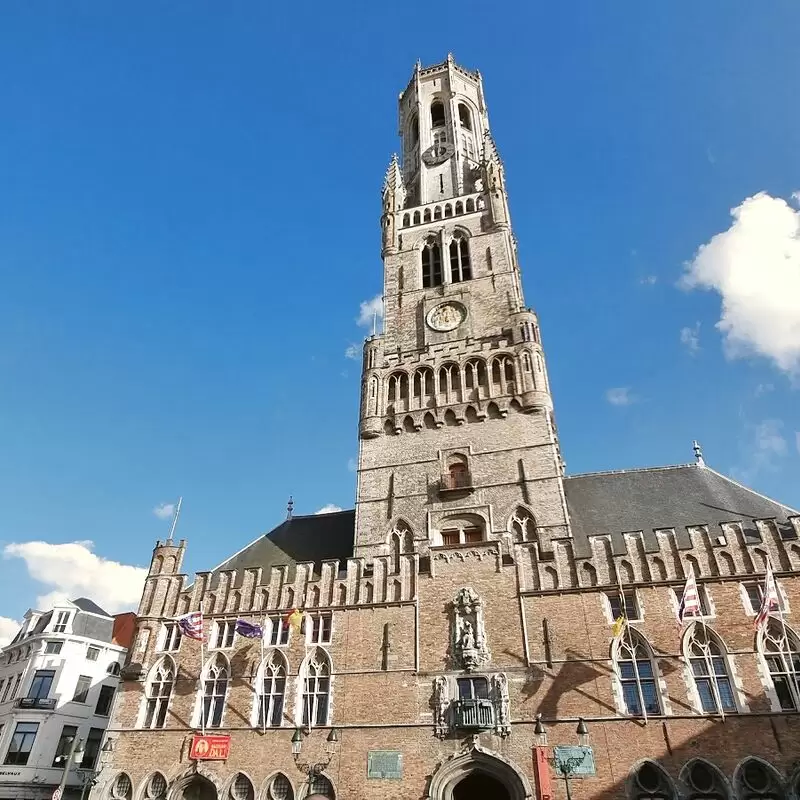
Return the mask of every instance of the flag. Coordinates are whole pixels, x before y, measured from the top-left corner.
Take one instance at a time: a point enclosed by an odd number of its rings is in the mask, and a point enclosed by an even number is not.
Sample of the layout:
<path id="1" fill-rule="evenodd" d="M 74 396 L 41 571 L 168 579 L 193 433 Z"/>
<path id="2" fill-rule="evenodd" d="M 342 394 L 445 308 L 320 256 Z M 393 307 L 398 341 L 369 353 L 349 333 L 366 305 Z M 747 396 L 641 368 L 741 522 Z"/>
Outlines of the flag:
<path id="1" fill-rule="evenodd" d="M 250 622 L 243 619 L 237 619 L 235 623 L 235 631 L 243 637 L 257 639 L 263 638 L 263 627 L 259 624 Z"/>
<path id="2" fill-rule="evenodd" d="M 285 619 L 288 625 L 299 631 L 301 630 L 304 614 L 301 610 L 295 608 L 289 613 Z"/>
<path id="3" fill-rule="evenodd" d="M 687 616 L 698 616 L 702 615 L 702 611 L 697 583 L 692 569 L 690 571 L 680 602 L 678 612 L 678 619 L 680 624 L 683 624 Z"/>
<path id="4" fill-rule="evenodd" d="M 624 614 L 620 614 L 615 620 L 612 627 L 612 635 L 615 639 L 619 637 L 623 630 L 625 625 L 626 621 Z"/>
<path id="5" fill-rule="evenodd" d="M 780 609 L 780 604 L 777 587 L 771 565 L 768 560 L 766 569 L 765 580 L 762 603 L 758 613 L 755 618 L 754 623 L 755 627 L 760 630 L 765 628 L 771 611 Z"/>
<path id="6" fill-rule="evenodd" d="M 203 619 L 202 611 L 194 611 L 186 614 L 178 618 L 178 623 L 183 635 L 189 638 L 203 641 L 204 636 Z"/>

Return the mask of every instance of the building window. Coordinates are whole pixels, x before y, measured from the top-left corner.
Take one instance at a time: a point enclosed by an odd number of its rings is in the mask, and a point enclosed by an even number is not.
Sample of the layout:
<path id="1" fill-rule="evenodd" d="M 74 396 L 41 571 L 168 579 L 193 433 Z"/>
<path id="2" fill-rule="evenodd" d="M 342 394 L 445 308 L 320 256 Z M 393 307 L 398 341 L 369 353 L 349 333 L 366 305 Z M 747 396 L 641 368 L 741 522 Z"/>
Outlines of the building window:
<path id="1" fill-rule="evenodd" d="M 445 115 L 444 106 L 441 101 L 434 101 L 431 106 L 431 124 L 432 128 L 440 127 L 445 125 Z"/>
<path id="2" fill-rule="evenodd" d="M 62 633 L 66 631 L 67 625 L 69 621 L 70 616 L 70 612 L 64 611 L 58 613 L 57 619 L 52 630 L 57 633 Z"/>
<path id="3" fill-rule="evenodd" d="M 73 698 L 73 702 L 85 703 L 87 700 L 88 692 L 91 686 L 92 680 L 90 676 L 80 675 L 78 680 Z"/>
<path id="4" fill-rule="evenodd" d="M 21 683 L 22 677 L 22 673 L 15 676 L 15 678 L 11 695 L 11 700 L 16 699 Z"/>
<path id="5" fill-rule="evenodd" d="M 722 646 L 713 633 L 704 625 L 694 624 L 688 633 L 686 648 L 703 713 L 719 713 L 720 709 L 726 713 L 736 713 L 738 710 L 733 691 Z"/>
<path id="6" fill-rule="evenodd" d="M 120 773 L 117 777 L 112 785 L 110 794 L 113 800 L 130 800 L 132 796 L 132 784 L 129 776 L 125 773 Z"/>
<path id="7" fill-rule="evenodd" d="M 631 716 L 657 715 L 661 714 L 661 706 L 657 684 L 655 669 L 650 648 L 642 636 L 635 630 L 627 628 L 617 646 L 615 661 L 621 686 L 626 713 Z"/>
<path id="8" fill-rule="evenodd" d="M 468 107 L 461 102 L 458 107 L 459 121 L 461 126 L 467 130 L 472 131 L 471 116 Z"/>
<path id="9" fill-rule="evenodd" d="M 34 722 L 18 722 L 14 731 L 4 763 L 7 765 L 26 765 L 28 761 L 36 736 L 38 730 L 39 724 Z"/>
<path id="10" fill-rule="evenodd" d="M 460 700 L 469 699 L 489 699 L 489 688 L 487 678 L 478 676 L 479 677 L 457 678 L 457 683 Z"/>
<path id="11" fill-rule="evenodd" d="M 80 769 L 94 769 L 100 750 L 101 743 L 103 738 L 104 732 L 104 728 L 90 728 L 85 744 L 84 755 L 80 765 Z"/>
<path id="12" fill-rule="evenodd" d="M 697 583 L 698 596 L 701 609 L 701 616 L 710 618 L 711 614 L 707 588 L 702 584 Z M 679 607 L 683 595 L 684 587 L 674 587 L 672 589 Z"/>
<path id="13" fill-rule="evenodd" d="M 686 800 L 724 800 L 728 795 L 725 778 L 715 766 L 703 760 L 698 759 L 687 764 L 681 771 L 681 779 L 692 791 L 687 795 Z"/>
<path id="14" fill-rule="evenodd" d="M 333 800 L 334 796 L 332 785 L 326 776 L 322 774 L 318 774 L 311 777 L 308 782 L 309 786 L 307 796 L 312 795 L 319 795 Z"/>
<path id="15" fill-rule="evenodd" d="M 310 622 L 310 642 L 314 644 L 323 644 L 331 642 L 332 624 L 332 615 L 329 611 L 325 613 L 306 614 L 307 624 Z"/>
<path id="16" fill-rule="evenodd" d="M 259 701 L 258 726 L 263 727 L 278 727 L 282 725 L 286 679 L 286 669 L 280 657 L 274 655 L 265 663 Z"/>
<path id="17" fill-rule="evenodd" d="M 166 779 L 162 773 L 156 771 L 147 782 L 145 790 L 145 797 L 149 800 L 163 800 L 167 794 L 167 783 Z"/>
<path id="18" fill-rule="evenodd" d="M 114 687 L 105 685 L 100 687 L 100 692 L 95 709 L 95 715 L 102 716 L 108 716 L 110 712 L 111 707 L 115 692 Z"/>
<path id="19" fill-rule="evenodd" d="M 158 650 L 171 652 L 179 650 L 182 639 L 182 632 L 177 622 L 164 623 L 163 627 Z"/>
<path id="20" fill-rule="evenodd" d="M 289 779 L 284 774 L 278 774 L 271 780 L 268 790 L 268 796 L 269 800 L 294 800 L 294 793 Z"/>
<path id="21" fill-rule="evenodd" d="M 641 615 L 637 597 L 635 590 L 624 590 L 621 598 L 619 592 L 608 592 L 606 596 L 608 600 L 610 608 L 612 621 L 624 616 L 629 621 L 641 621 Z"/>
<path id="22" fill-rule="evenodd" d="M 770 618 L 765 632 L 760 638 L 760 648 L 769 670 L 777 698 L 782 711 L 800 710 L 800 647 L 793 631 L 775 618 Z"/>
<path id="23" fill-rule="evenodd" d="M 164 728 L 166 723 L 166 716 L 173 686 L 175 673 L 172 661 L 167 658 L 157 665 L 151 676 L 147 689 L 147 695 L 144 728 Z"/>
<path id="24" fill-rule="evenodd" d="M 65 759 L 68 755 L 75 737 L 77 735 L 78 727 L 73 725 L 64 725 L 57 745 L 52 765 L 54 767 L 63 767 Z"/>
<path id="25" fill-rule="evenodd" d="M 422 280 L 423 288 L 428 288 L 438 286 L 442 284 L 442 265 L 441 248 L 438 242 L 434 239 L 428 239 L 422 250 Z"/>
<path id="26" fill-rule="evenodd" d="M 771 766 L 757 758 L 750 758 L 737 768 L 734 778 L 734 789 L 737 797 L 741 800 L 782 800 L 786 797 L 781 778 Z"/>
<path id="27" fill-rule="evenodd" d="M 535 540 L 536 536 L 536 524 L 533 515 L 526 509 L 522 507 L 518 507 L 512 516 L 510 522 L 510 528 L 515 541 L 522 542 Z"/>
<path id="28" fill-rule="evenodd" d="M 217 728 L 221 726 L 228 685 L 229 675 L 227 664 L 223 658 L 219 657 L 210 663 L 207 669 L 203 687 L 203 700 L 202 711 L 205 727 L 212 728 Z"/>
<path id="29" fill-rule="evenodd" d="M 472 278 L 470 257 L 468 240 L 464 237 L 459 235 L 451 241 L 449 246 L 451 273 L 451 281 L 455 283 L 469 280 Z"/>
<path id="30" fill-rule="evenodd" d="M 235 620 L 220 620 L 215 623 L 213 643 L 212 646 L 213 649 L 226 649 L 232 647 L 235 639 Z"/>
<path id="31" fill-rule="evenodd" d="M 303 697 L 302 718 L 303 725 L 326 725 L 328 721 L 328 714 L 330 687 L 330 667 L 326 656 L 320 649 L 316 649 L 306 663 Z"/>
<path id="32" fill-rule="evenodd" d="M 100 650 L 99 648 L 92 646 L 88 646 L 86 654 L 86 659 L 90 661 L 97 661 L 99 656 Z"/>
<path id="33" fill-rule="evenodd" d="M 673 786 L 666 773 L 660 765 L 652 761 L 645 761 L 638 767 L 631 782 L 630 796 L 635 800 L 674 800 L 676 794 Z"/>
<path id="34" fill-rule="evenodd" d="M 45 654 L 60 654 L 62 649 L 62 641 L 47 641 L 45 647 Z"/>
<path id="35" fill-rule="evenodd" d="M 443 545 L 469 544 L 484 541 L 484 521 L 480 516 L 470 514 L 462 517 L 447 519 L 443 521 L 440 533 Z"/>
<path id="36" fill-rule="evenodd" d="M 55 670 L 37 670 L 35 673 L 29 689 L 27 697 L 34 700 L 44 699 L 48 697 L 55 675 Z"/>
<path id="37" fill-rule="evenodd" d="M 120 665 L 117 661 L 112 661 L 108 666 L 106 670 L 107 674 L 114 676 L 119 676 L 121 671 Z"/>
<path id="38" fill-rule="evenodd" d="M 284 618 L 279 615 L 274 615 L 269 617 L 270 626 L 269 637 L 269 644 L 272 646 L 281 646 L 289 644 L 290 627 Z"/>
<path id="39" fill-rule="evenodd" d="M 13 678 L 9 677 L 6 685 L 5 690 L 2 696 L 2 700 L 0 702 L 4 702 L 8 699 L 13 683 Z"/>
<path id="40" fill-rule="evenodd" d="M 230 796 L 231 800 L 254 800 L 254 789 L 252 784 L 247 776 L 240 772 L 235 777 L 230 787 Z"/>

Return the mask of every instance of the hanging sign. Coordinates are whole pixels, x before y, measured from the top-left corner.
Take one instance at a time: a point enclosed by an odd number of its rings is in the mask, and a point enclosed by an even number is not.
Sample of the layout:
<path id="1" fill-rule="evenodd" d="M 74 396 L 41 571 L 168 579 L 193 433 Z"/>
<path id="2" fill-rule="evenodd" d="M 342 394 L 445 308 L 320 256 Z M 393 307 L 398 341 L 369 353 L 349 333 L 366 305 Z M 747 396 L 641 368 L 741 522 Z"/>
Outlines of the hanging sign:
<path id="1" fill-rule="evenodd" d="M 199 760 L 225 760 L 228 758 L 230 749 L 230 736 L 226 735 L 194 735 L 192 741 L 189 756 L 190 759 Z"/>

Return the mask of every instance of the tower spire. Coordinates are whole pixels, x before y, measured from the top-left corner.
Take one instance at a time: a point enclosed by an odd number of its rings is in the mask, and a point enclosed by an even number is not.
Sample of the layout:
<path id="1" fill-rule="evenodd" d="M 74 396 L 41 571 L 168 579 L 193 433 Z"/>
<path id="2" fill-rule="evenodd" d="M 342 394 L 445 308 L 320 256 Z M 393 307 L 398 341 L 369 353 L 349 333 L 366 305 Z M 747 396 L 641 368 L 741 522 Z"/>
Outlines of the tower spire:
<path id="1" fill-rule="evenodd" d="M 292 520 L 294 502 L 293 504 L 293 497 L 290 495 L 287 505 L 287 513 L 286 520 Z"/>

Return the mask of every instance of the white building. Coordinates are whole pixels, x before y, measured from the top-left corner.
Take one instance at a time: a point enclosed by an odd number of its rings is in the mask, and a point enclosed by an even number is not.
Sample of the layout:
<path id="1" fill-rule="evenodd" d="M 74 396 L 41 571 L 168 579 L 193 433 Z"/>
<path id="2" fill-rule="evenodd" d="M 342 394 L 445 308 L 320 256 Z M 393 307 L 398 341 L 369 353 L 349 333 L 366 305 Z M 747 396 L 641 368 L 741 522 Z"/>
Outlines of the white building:
<path id="1" fill-rule="evenodd" d="M 110 615 L 85 597 L 56 606 L 49 612 L 29 610 L 25 615 L 22 627 L 12 642 L 0 651 L 0 798 L 23 798 L 27 800 L 51 798 L 62 777 L 65 758 L 77 736 L 85 754 L 69 771 L 65 797 L 78 797 L 85 783 L 91 780 L 113 708 L 120 670 L 125 658 L 135 620 L 134 613 Z"/>

